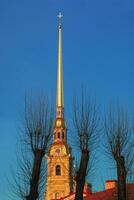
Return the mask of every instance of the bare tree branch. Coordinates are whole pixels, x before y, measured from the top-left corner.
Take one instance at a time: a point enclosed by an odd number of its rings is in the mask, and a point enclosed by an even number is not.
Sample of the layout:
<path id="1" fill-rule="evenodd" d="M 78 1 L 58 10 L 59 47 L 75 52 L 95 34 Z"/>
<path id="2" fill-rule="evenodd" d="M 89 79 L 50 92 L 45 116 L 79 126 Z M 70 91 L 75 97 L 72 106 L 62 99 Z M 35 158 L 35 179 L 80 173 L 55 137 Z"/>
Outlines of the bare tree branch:
<path id="1" fill-rule="evenodd" d="M 29 200 L 36 200 L 41 198 L 43 193 L 42 192 L 45 188 L 45 171 L 46 166 L 44 162 L 45 162 L 44 156 L 47 152 L 50 141 L 52 137 L 52 133 L 53 119 L 52 110 L 48 103 L 47 99 L 45 98 L 40 98 L 37 102 L 33 102 L 32 99 L 25 99 L 25 110 L 24 114 L 20 139 L 19 150 L 19 154 L 17 155 L 18 161 L 18 168 L 17 173 L 13 173 L 13 183 L 11 183 L 11 187 L 15 195 L 17 195 L 20 199 Z"/>
<path id="2" fill-rule="evenodd" d="M 81 156 L 80 161 L 79 168 L 77 172 L 76 179 L 76 191 L 75 200 L 83 199 L 83 191 L 85 182 L 85 178 L 88 170 L 91 166 L 88 167 L 89 158 L 91 151 L 93 151 L 95 145 L 97 141 L 98 124 L 99 120 L 98 113 L 98 108 L 96 105 L 96 101 L 92 102 L 90 97 L 83 91 L 82 90 L 81 98 L 79 102 L 77 98 L 74 99 L 73 106 L 73 121 L 74 131 L 75 131 L 78 138 L 78 140 L 79 148 L 81 152 Z"/>
<path id="3" fill-rule="evenodd" d="M 134 163 L 134 158 L 133 147 L 131 143 L 133 139 L 132 134 L 132 125 L 127 113 L 123 109 L 117 108 L 117 110 L 111 110 L 106 114 L 105 119 L 105 132 L 107 139 L 107 149 L 116 163 L 117 170 L 118 188 L 118 200 L 126 200 L 126 179 L 127 175 L 131 170 Z"/>

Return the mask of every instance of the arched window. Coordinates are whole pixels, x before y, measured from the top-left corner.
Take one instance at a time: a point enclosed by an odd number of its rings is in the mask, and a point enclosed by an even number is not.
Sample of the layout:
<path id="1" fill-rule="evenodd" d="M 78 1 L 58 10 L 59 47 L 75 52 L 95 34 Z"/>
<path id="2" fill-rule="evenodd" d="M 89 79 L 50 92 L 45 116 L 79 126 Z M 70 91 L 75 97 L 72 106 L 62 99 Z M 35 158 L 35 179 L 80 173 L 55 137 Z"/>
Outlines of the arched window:
<path id="1" fill-rule="evenodd" d="M 58 199 L 59 197 L 59 193 L 55 193 L 55 199 Z"/>
<path id="2" fill-rule="evenodd" d="M 57 176 L 61 175 L 61 169 L 60 165 L 57 165 L 56 168 L 56 174 Z"/>
<path id="3" fill-rule="evenodd" d="M 60 132 L 58 132 L 57 137 L 58 138 L 60 138 Z"/>
<path id="4" fill-rule="evenodd" d="M 62 139 L 64 139 L 65 135 L 64 136 L 64 132 L 62 132 Z"/>

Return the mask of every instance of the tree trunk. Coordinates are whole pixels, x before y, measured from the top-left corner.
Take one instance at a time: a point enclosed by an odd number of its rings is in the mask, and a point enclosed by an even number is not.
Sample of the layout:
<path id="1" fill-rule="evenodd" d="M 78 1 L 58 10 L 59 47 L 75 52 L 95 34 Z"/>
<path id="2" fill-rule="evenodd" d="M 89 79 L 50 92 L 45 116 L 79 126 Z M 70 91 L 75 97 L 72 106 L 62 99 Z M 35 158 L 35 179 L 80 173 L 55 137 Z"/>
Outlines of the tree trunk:
<path id="1" fill-rule="evenodd" d="M 34 154 L 34 163 L 33 165 L 32 176 L 30 184 L 30 190 L 29 194 L 26 198 L 26 200 L 37 200 L 38 196 L 39 196 L 38 191 L 38 187 L 40 174 L 41 168 L 41 164 L 43 156 L 42 150 L 38 149 Z"/>
<path id="2" fill-rule="evenodd" d="M 126 200 L 126 172 L 124 158 L 125 157 L 121 156 L 118 158 L 117 165 L 117 169 L 118 183 L 118 200 Z"/>
<path id="3" fill-rule="evenodd" d="M 79 168 L 76 178 L 76 189 L 75 200 L 83 200 L 83 193 L 85 181 L 86 174 L 87 168 L 89 157 L 89 152 L 87 151 L 82 151 L 82 154 Z"/>

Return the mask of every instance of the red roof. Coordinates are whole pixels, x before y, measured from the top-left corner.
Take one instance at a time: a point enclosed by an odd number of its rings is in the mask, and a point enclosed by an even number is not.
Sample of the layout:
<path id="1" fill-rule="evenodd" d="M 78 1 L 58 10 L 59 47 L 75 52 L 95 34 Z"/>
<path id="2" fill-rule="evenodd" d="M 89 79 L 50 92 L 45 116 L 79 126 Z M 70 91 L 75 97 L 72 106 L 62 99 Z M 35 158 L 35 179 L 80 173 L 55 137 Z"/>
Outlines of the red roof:
<path id="1" fill-rule="evenodd" d="M 99 192 L 93 193 L 84 198 L 84 200 L 117 200 L 117 192 L 115 188 L 114 189 L 110 189 Z M 133 183 L 131 184 L 127 184 L 127 199 L 130 200 L 134 200 L 134 185 Z"/>
<path id="2" fill-rule="evenodd" d="M 117 180 L 106 180 L 106 182 L 117 182 Z"/>
<path id="3" fill-rule="evenodd" d="M 84 200 L 117 200 L 117 189 L 115 188 L 111 189 L 109 189 L 102 191 L 94 193 L 92 193 L 88 191 L 83 193 Z M 130 183 L 126 185 L 127 189 L 127 200 L 134 200 L 134 183 Z M 71 194 L 63 198 L 59 199 L 60 200 L 64 200 L 64 199 L 66 200 L 71 199 L 73 200 L 75 196 L 75 193 L 71 193 Z"/>

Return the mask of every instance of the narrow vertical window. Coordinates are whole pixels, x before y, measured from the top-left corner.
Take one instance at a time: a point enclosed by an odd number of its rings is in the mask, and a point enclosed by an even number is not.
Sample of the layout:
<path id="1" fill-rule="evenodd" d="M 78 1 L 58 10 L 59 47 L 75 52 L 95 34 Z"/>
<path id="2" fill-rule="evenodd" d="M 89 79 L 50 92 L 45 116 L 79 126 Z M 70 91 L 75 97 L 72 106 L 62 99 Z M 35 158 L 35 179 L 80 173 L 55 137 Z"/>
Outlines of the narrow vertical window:
<path id="1" fill-rule="evenodd" d="M 62 139 L 64 139 L 65 135 L 64 136 L 64 132 L 62 132 Z"/>
<path id="2" fill-rule="evenodd" d="M 58 132 L 58 134 L 57 138 L 60 138 L 60 132 Z"/>
<path id="3" fill-rule="evenodd" d="M 56 168 L 56 175 L 59 176 L 61 175 L 61 169 L 60 165 L 57 165 Z"/>

